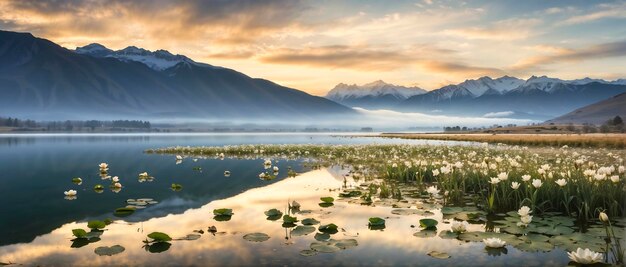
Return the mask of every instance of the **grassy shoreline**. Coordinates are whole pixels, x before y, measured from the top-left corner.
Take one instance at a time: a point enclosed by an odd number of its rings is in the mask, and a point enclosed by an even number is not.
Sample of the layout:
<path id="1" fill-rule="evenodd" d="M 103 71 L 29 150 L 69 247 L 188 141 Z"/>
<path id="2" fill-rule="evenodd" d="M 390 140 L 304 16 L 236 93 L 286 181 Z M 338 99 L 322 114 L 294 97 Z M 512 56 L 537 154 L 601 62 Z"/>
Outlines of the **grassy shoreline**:
<path id="1" fill-rule="evenodd" d="M 617 133 L 605 134 L 495 134 L 473 133 L 385 133 L 378 135 L 368 135 L 368 137 L 398 138 L 407 139 L 441 140 L 448 141 L 466 141 L 496 143 L 502 143 L 511 145 L 532 146 L 562 146 L 566 145 L 572 147 L 597 147 L 616 148 L 621 149 L 626 148 L 626 134 Z"/>

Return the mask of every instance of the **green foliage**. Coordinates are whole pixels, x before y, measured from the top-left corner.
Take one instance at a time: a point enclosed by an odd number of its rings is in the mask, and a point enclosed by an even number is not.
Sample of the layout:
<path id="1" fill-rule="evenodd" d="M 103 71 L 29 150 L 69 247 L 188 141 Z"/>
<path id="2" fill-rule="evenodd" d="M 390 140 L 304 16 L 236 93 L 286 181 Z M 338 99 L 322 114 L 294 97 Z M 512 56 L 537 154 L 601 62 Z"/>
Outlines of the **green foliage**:
<path id="1" fill-rule="evenodd" d="M 164 242 L 171 241 L 172 239 L 170 236 L 164 233 L 160 232 L 153 232 L 147 235 L 147 237 L 153 240 L 151 241 L 153 242 Z"/>
<path id="2" fill-rule="evenodd" d="M 96 220 L 91 220 L 93 221 L 89 221 L 87 227 L 93 229 L 104 229 L 106 227 L 106 223 L 102 221 Z"/>

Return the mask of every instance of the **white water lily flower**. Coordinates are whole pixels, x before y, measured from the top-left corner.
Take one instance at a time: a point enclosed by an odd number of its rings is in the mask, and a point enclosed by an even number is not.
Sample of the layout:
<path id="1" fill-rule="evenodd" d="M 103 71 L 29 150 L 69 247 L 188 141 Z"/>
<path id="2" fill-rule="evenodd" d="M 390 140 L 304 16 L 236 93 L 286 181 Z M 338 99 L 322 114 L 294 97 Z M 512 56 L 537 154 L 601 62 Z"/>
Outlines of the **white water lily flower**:
<path id="1" fill-rule="evenodd" d="M 116 188 L 120 188 L 123 186 L 118 182 L 117 182 L 112 185 Z"/>
<path id="2" fill-rule="evenodd" d="M 224 171 L 224 176 L 228 177 L 229 176 L 231 175 L 231 172 L 227 170 L 228 171 Z"/>
<path id="3" fill-rule="evenodd" d="M 119 182 L 119 177 L 118 176 L 114 176 L 113 178 L 112 176 L 112 182 L 116 182 L 115 183 Z"/>
<path id="4" fill-rule="evenodd" d="M 431 186 L 427 188 L 426 191 L 430 194 L 434 196 L 434 195 L 438 195 L 439 193 L 439 188 L 438 190 L 436 186 Z"/>
<path id="5" fill-rule="evenodd" d="M 483 239 L 483 242 L 487 247 L 492 248 L 501 248 L 505 246 L 506 242 L 498 238 L 486 238 L 488 239 Z"/>
<path id="6" fill-rule="evenodd" d="M 529 216 L 529 215 L 532 211 L 531 210 L 528 206 L 523 206 L 518 210 L 518 214 L 520 217 Z"/>
<path id="7" fill-rule="evenodd" d="M 271 165 L 272 164 L 271 160 L 267 159 L 264 161 L 264 165 Z"/>
<path id="8" fill-rule="evenodd" d="M 523 175 L 522 178 L 523 181 L 529 181 L 531 178 L 531 176 L 527 174 L 528 175 Z"/>
<path id="9" fill-rule="evenodd" d="M 497 178 L 502 181 L 504 181 L 508 179 L 508 173 L 504 172 L 503 172 L 499 174 L 498 174 Z"/>
<path id="10" fill-rule="evenodd" d="M 569 252 L 567 253 L 569 258 L 573 261 L 582 264 L 586 265 L 587 264 L 592 264 L 600 262 L 601 262 L 605 259 L 601 253 L 594 252 L 587 248 L 583 249 L 579 247 L 576 251 Z"/>
<path id="11" fill-rule="evenodd" d="M 67 190 L 69 191 L 64 191 L 64 195 L 67 196 L 75 196 L 77 195 L 77 191 L 75 190 Z"/>
<path id="12" fill-rule="evenodd" d="M 108 164 L 106 163 L 100 163 L 99 166 L 100 169 L 103 170 L 108 168 Z"/>
<path id="13" fill-rule="evenodd" d="M 143 172 L 139 174 L 139 177 L 148 177 L 149 176 L 147 172 Z"/>
<path id="14" fill-rule="evenodd" d="M 560 186 L 560 187 L 564 187 L 567 183 L 568 182 L 564 179 L 559 179 L 554 182 Z"/>
<path id="15" fill-rule="evenodd" d="M 532 184 L 535 188 L 540 188 L 542 185 L 542 181 L 539 179 L 533 179 Z"/>
<path id="16" fill-rule="evenodd" d="M 520 217 L 520 220 L 522 224 L 526 226 L 532 222 L 532 217 L 534 216 L 526 215 L 528 216 L 524 216 Z"/>
<path id="17" fill-rule="evenodd" d="M 257 176 L 262 179 L 266 177 L 266 173 L 262 172 L 264 173 L 261 173 Z"/>
<path id="18" fill-rule="evenodd" d="M 609 218 L 607 214 L 604 212 L 600 212 L 599 217 L 600 221 L 605 222 L 603 223 L 609 222 Z"/>
<path id="19" fill-rule="evenodd" d="M 182 156 L 178 155 L 176 155 L 176 160 L 181 160 L 184 158 Z"/>
<path id="20" fill-rule="evenodd" d="M 451 224 L 451 228 L 452 232 L 459 233 L 461 233 L 466 232 L 469 225 L 468 222 L 464 221 L 459 221 L 453 220 Z"/>
<path id="21" fill-rule="evenodd" d="M 280 169 L 276 166 L 274 166 L 273 169 L 274 172 L 278 172 L 279 170 Z"/>
<path id="22" fill-rule="evenodd" d="M 494 177 L 490 178 L 490 179 L 489 183 L 494 184 L 494 185 L 499 183 L 500 181 L 500 179 L 495 177 Z"/>
<path id="23" fill-rule="evenodd" d="M 517 190 L 519 188 L 520 184 L 521 183 L 516 182 L 512 182 L 511 184 L 511 188 L 515 190 Z"/>
<path id="24" fill-rule="evenodd" d="M 604 174 L 596 174 L 594 177 L 595 180 L 600 181 L 604 180 L 606 179 L 606 175 Z"/>

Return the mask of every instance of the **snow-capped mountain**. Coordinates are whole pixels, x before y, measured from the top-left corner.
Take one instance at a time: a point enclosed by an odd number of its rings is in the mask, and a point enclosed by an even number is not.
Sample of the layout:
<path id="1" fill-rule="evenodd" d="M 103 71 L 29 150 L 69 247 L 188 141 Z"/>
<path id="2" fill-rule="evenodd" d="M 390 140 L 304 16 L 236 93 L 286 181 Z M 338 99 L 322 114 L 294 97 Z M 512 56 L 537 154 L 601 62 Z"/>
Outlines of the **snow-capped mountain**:
<path id="1" fill-rule="evenodd" d="M 155 70 L 160 71 L 170 68 L 182 62 L 198 65 L 202 64 L 208 66 L 207 64 L 198 63 L 185 56 L 172 54 L 166 50 L 161 50 L 151 51 L 133 46 L 129 46 L 123 49 L 115 51 L 107 48 L 105 46 L 95 43 L 93 43 L 85 46 L 76 48 L 75 52 L 96 57 L 112 57 L 124 61 L 133 61 L 142 63 Z"/>
<path id="2" fill-rule="evenodd" d="M 368 108 L 386 108 L 391 107 L 412 96 L 413 96 L 425 93 L 428 91 L 418 87 L 408 87 L 390 84 L 378 79 L 377 81 L 361 85 L 352 84 L 352 85 L 341 83 L 335 86 L 325 97 L 329 99 L 349 106 Z"/>
<path id="3" fill-rule="evenodd" d="M 476 97 L 480 96 L 491 89 L 493 93 L 497 92 L 500 93 L 504 93 L 516 88 L 523 84 L 524 80 L 509 76 L 505 76 L 495 79 L 486 76 L 475 80 L 467 80 L 457 85 L 458 87 L 467 89 L 471 93 Z"/>
<path id="4" fill-rule="evenodd" d="M 572 80 L 565 80 L 543 76 L 532 76 L 526 81 L 517 78 L 505 76 L 497 79 L 492 79 L 488 77 L 483 77 L 476 80 L 468 80 L 456 85 L 448 85 L 421 95 L 411 97 L 399 104 L 396 109 L 404 111 L 411 111 L 428 112 L 432 110 L 437 110 L 447 114 L 456 115 L 476 115 L 494 112 L 511 112 L 515 114 L 522 114 L 531 115 L 536 119 L 547 118 L 566 113 L 572 110 L 601 100 L 626 91 L 626 85 L 624 79 L 609 81 L 587 78 Z"/>

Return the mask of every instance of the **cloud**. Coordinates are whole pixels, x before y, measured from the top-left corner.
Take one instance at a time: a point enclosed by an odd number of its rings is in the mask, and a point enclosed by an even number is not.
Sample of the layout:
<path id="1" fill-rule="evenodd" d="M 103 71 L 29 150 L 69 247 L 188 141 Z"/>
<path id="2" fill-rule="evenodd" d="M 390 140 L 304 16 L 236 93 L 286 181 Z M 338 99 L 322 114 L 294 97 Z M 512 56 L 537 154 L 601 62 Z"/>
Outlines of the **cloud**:
<path id="1" fill-rule="evenodd" d="M 559 25 L 572 25 L 586 23 L 609 18 L 626 18 L 626 3 L 622 2 L 623 3 L 611 4 L 604 4 L 598 5 L 598 10 L 591 12 L 585 12 L 585 14 L 573 16 L 559 23 Z"/>
<path id="2" fill-rule="evenodd" d="M 444 34 L 462 37 L 468 39 L 502 40 L 509 41 L 514 40 L 525 39 L 534 34 L 535 32 L 534 27 L 540 24 L 542 20 L 535 18 L 530 19 L 508 19 L 495 22 L 488 26 L 484 27 L 469 27 L 445 30 L 443 32 Z"/>
<path id="3" fill-rule="evenodd" d="M 621 41 L 599 44 L 586 47 L 579 49 L 572 49 L 566 48 L 556 49 L 551 46 L 551 50 L 556 52 L 549 55 L 536 56 L 524 59 L 513 65 L 511 69 L 517 71 L 531 71 L 535 69 L 540 68 L 545 65 L 557 64 L 561 63 L 582 61 L 589 60 L 594 60 L 606 58 L 621 57 L 626 56 L 626 40 Z"/>
<path id="4" fill-rule="evenodd" d="M 309 8 L 302 1 L 276 0 L 259 1 L 253 0 L 207 0 L 178 1 L 168 0 L 148 0 L 126 1 L 122 0 L 104 1 L 72 0 L 68 1 L 46 0 L 6 0 L 2 5 L 4 12 L 0 11 L 0 19 L 12 21 L 20 25 L 22 29 L 49 36 L 86 34 L 92 36 L 104 36 L 126 32 L 140 38 L 147 36 L 198 38 L 212 36 L 213 41 L 231 43 L 249 43 L 269 32 L 276 31 L 299 23 L 297 18 Z"/>
<path id="5" fill-rule="evenodd" d="M 355 69 L 368 71 L 387 70 L 391 70 L 403 67 L 412 63 L 413 60 L 418 60 L 417 56 L 395 50 L 373 48 L 366 46 L 350 46 L 336 45 L 332 46 L 311 47 L 300 49 L 282 49 L 267 55 L 262 56 L 258 59 L 263 63 L 282 64 L 303 65 L 319 67 L 342 68 Z"/>
<path id="6" fill-rule="evenodd" d="M 430 61 L 425 61 L 420 65 L 424 68 L 432 72 L 445 73 L 465 75 L 465 77 L 474 76 L 496 76 L 506 74 L 503 70 L 497 68 L 474 66 L 461 63 L 450 62 Z"/>

